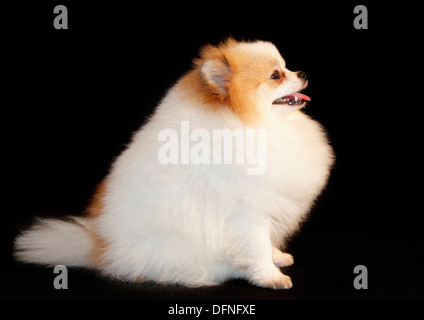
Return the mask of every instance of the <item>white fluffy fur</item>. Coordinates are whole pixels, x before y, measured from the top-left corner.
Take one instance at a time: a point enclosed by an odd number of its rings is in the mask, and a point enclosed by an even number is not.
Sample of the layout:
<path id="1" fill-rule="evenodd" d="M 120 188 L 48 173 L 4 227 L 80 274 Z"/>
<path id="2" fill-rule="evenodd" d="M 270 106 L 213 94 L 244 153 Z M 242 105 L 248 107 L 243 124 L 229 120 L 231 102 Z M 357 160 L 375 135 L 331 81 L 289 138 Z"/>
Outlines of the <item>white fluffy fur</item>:
<path id="1" fill-rule="evenodd" d="M 37 219 L 33 226 L 18 237 L 15 242 L 16 249 L 15 256 L 18 260 L 25 262 L 33 262 L 50 265 L 66 265 L 82 267 L 89 267 L 90 255 L 92 248 L 92 239 L 88 233 L 87 219 L 78 217 L 69 217 L 65 220 L 53 219 Z"/>
<path id="2" fill-rule="evenodd" d="M 281 92 L 271 94 L 264 109 L 264 121 L 267 132 L 266 171 L 261 175 L 246 175 L 247 164 L 221 165 L 163 165 L 158 162 L 158 150 L 163 143 L 158 140 L 158 133 L 165 128 L 172 128 L 179 132 L 182 120 L 189 121 L 191 130 L 202 127 L 211 133 L 214 128 L 248 128 L 240 117 L 224 106 L 213 111 L 194 96 L 189 96 L 177 85 L 170 89 L 147 124 L 135 134 L 130 145 L 115 162 L 107 179 L 108 186 L 103 200 L 104 212 L 95 219 L 79 219 L 72 223 L 56 220 L 42 220 L 16 239 L 16 258 L 26 262 L 96 267 L 104 274 L 132 281 L 151 280 L 163 283 L 178 283 L 190 286 L 214 285 L 230 278 L 244 278 L 257 285 L 272 288 L 290 288 L 290 278 L 282 273 L 277 267 L 293 263 L 293 257 L 279 250 L 288 236 L 295 232 L 326 183 L 333 160 L 333 155 L 322 126 L 300 111 L 280 115 L 270 104 Z M 101 265 L 94 265 L 90 258 L 93 243 L 86 229 L 91 230 L 102 237 L 108 245 Z M 256 42 L 249 45 L 242 44 L 239 49 L 276 56 L 283 62 L 275 47 L 268 43 Z M 296 86 L 296 77 L 282 65 L 292 86 Z"/>

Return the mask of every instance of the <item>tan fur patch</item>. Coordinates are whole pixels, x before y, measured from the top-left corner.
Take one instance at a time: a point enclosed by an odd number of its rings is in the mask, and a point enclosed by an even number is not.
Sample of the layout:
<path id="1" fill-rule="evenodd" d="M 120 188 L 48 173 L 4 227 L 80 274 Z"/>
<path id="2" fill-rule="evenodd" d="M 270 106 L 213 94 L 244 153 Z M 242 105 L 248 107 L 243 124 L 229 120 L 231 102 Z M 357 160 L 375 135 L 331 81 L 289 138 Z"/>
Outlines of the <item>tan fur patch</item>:
<path id="1" fill-rule="evenodd" d="M 96 190 L 94 194 L 91 199 L 90 205 L 88 206 L 86 210 L 90 217 L 95 218 L 101 215 L 103 211 L 104 205 L 103 200 L 106 192 L 107 184 L 106 179 L 97 185 Z"/>
<path id="2" fill-rule="evenodd" d="M 246 50 L 241 50 L 236 46 L 244 42 L 238 42 L 231 38 L 218 46 L 207 45 L 200 50 L 200 58 L 194 61 L 194 69 L 187 74 L 179 81 L 178 85 L 183 91 L 185 96 L 194 98 L 212 106 L 214 110 L 220 107 L 227 107 L 240 116 L 243 121 L 251 124 L 257 122 L 261 117 L 261 112 L 257 105 L 257 89 L 263 82 L 268 81 L 270 86 L 278 86 L 285 79 L 285 75 L 280 68 L 279 63 L 271 56 L 261 56 L 258 60 L 258 55 Z M 231 76 L 224 75 L 222 82 L 226 87 L 227 91 L 225 94 L 215 86 L 207 81 L 202 76 L 201 69 L 204 63 L 209 60 L 220 60 L 225 67 L 226 64 L 231 72 Z M 275 69 L 281 73 L 281 79 L 277 81 L 269 78 Z"/>
<path id="3" fill-rule="evenodd" d="M 89 217 L 94 219 L 99 217 L 103 213 L 104 207 L 104 199 L 107 188 L 107 181 L 106 179 L 97 185 L 96 190 L 93 196 L 92 196 L 90 205 L 87 207 L 86 212 L 89 216 Z M 100 236 L 95 230 L 89 228 L 89 234 L 93 241 L 93 247 L 91 255 L 92 262 L 94 266 L 98 266 L 102 264 L 102 257 L 104 252 L 108 246 L 105 239 Z"/>
<path id="4" fill-rule="evenodd" d="M 93 241 L 93 248 L 91 254 L 91 261 L 94 266 L 97 267 L 101 266 L 104 262 L 103 259 L 103 255 L 106 250 L 108 246 L 107 242 L 104 238 L 100 237 L 98 233 L 91 229 L 90 228 L 89 233 L 89 234 Z"/>

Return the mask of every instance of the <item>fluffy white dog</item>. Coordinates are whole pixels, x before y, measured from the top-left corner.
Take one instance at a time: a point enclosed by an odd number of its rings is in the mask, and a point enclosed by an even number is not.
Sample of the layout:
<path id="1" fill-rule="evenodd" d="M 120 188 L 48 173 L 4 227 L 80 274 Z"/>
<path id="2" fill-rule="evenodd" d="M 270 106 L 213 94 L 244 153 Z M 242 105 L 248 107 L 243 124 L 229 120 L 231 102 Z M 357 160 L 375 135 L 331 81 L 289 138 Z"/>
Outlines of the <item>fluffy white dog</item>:
<path id="1" fill-rule="evenodd" d="M 283 59 L 274 45 L 268 42 L 239 42 L 229 39 L 218 46 L 209 45 L 203 48 L 192 69 L 170 89 L 148 122 L 134 136 L 128 147 L 115 161 L 110 172 L 98 188 L 85 216 L 60 219 L 40 219 L 29 229 L 17 236 L 15 258 L 24 262 L 94 268 L 109 276 L 131 281 L 151 280 L 162 283 L 177 283 L 189 286 L 215 285 L 231 278 L 243 278 L 258 286 L 276 289 L 292 287 L 291 279 L 277 268 L 294 263 L 292 256 L 281 251 L 287 238 L 296 231 L 325 185 L 333 162 L 333 153 L 322 126 L 300 111 L 309 97 L 299 92 L 307 86 L 306 73 L 288 71 Z"/>

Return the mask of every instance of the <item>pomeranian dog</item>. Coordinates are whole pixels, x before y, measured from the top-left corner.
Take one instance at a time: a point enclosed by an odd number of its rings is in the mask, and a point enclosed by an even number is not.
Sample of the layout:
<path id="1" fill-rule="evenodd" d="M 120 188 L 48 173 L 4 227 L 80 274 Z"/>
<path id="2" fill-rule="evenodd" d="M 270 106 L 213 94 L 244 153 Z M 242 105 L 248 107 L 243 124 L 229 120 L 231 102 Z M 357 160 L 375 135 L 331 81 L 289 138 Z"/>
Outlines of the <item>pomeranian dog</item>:
<path id="1" fill-rule="evenodd" d="M 115 160 L 109 173 L 99 185 L 84 216 L 72 216 L 61 219 L 39 218 L 31 228 L 22 232 L 15 240 L 15 258 L 21 262 L 94 268 L 105 275 L 128 281 L 152 281 L 164 284 L 179 284 L 193 287 L 218 284 L 232 278 L 242 278 L 257 286 L 275 289 L 285 289 L 293 286 L 290 277 L 282 273 L 279 267 L 293 264 L 293 256 L 282 251 L 289 236 L 297 230 L 326 184 L 334 159 L 324 128 L 301 111 L 309 97 L 299 92 L 307 86 L 306 73 L 287 70 L 284 60 L 274 45 L 266 41 L 240 42 L 230 38 L 217 46 L 207 45 L 200 50 L 200 57 L 194 61 L 193 68 L 179 80 L 166 94 L 147 123 L 136 132 L 126 150 Z"/>

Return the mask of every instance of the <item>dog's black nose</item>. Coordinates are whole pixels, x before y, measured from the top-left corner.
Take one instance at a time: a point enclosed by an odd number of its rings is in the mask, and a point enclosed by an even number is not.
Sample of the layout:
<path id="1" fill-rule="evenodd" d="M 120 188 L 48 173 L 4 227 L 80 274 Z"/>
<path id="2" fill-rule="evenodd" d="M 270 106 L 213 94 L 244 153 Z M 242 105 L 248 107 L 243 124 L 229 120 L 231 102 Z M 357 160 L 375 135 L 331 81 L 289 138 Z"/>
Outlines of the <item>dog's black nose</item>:
<path id="1" fill-rule="evenodd" d="M 306 80 L 306 73 L 302 71 L 299 71 L 297 75 L 299 79 L 300 78 Z"/>

